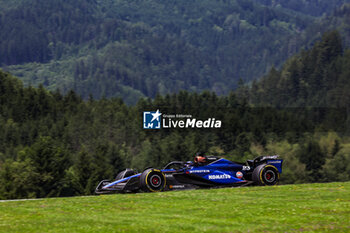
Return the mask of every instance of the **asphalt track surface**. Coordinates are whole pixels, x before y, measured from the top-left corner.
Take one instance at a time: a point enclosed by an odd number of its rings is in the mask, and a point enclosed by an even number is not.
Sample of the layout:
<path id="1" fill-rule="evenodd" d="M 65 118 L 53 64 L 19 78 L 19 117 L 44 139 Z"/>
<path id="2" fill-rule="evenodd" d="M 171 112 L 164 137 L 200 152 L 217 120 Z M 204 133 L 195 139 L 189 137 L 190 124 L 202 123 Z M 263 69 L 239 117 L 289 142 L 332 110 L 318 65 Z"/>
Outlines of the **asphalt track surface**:
<path id="1" fill-rule="evenodd" d="M 38 198 L 22 199 L 14 199 L 4 200 L 0 200 L 0 203 L 5 202 L 13 202 L 28 201 L 37 201 L 47 199 L 55 199 L 66 198 L 68 197 L 52 197 L 50 198 Z M 91 195 L 89 196 L 78 196 L 70 197 L 68 198 L 86 197 L 93 197 L 95 196 L 96 198 L 96 195 Z"/>
<path id="2" fill-rule="evenodd" d="M 0 200 L 0 204 L 2 202 L 6 202 L 21 201 L 27 201 L 40 200 L 39 198 L 37 199 L 16 199 L 4 200 Z"/>

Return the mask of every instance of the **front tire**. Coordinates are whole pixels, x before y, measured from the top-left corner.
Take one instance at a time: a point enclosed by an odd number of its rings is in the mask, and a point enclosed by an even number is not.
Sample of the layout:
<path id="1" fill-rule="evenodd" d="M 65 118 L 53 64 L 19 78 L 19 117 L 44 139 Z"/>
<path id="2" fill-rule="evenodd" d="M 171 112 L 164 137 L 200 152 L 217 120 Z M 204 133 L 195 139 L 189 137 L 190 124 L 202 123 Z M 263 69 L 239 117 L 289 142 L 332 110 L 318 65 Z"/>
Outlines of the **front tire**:
<path id="1" fill-rule="evenodd" d="M 259 185 L 277 185 L 279 181 L 279 174 L 278 170 L 275 166 L 268 164 L 262 164 L 255 168 L 252 175 L 252 178 L 255 183 Z"/>
<path id="2" fill-rule="evenodd" d="M 159 192 L 164 190 L 166 183 L 166 179 L 164 175 L 161 171 L 156 169 L 151 168 L 146 170 L 141 174 L 140 179 L 140 181 L 141 189 L 146 192 Z"/>

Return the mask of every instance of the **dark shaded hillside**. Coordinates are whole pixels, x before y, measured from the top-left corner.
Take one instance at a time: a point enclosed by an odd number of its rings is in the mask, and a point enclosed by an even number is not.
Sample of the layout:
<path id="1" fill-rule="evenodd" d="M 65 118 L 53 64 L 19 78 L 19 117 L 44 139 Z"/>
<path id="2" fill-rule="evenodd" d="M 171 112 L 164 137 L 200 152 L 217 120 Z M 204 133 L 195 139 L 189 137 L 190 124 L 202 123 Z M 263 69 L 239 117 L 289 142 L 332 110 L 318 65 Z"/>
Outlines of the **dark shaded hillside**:
<path id="1" fill-rule="evenodd" d="M 317 42 L 311 50 L 302 52 L 288 60 L 279 71 L 272 67 L 270 72 L 258 82 L 254 82 L 249 90 L 249 98 L 251 102 L 257 105 L 267 105 L 281 107 L 291 106 L 294 107 L 315 106 L 332 107 L 349 107 L 350 99 L 349 90 L 350 86 L 350 51 L 347 49 L 344 51 L 340 34 L 336 31 L 325 33 L 321 41 Z M 246 93 L 242 89 L 240 93 Z"/>
<path id="2" fill-rule="evenodd" d="M 330 15 L 318 20 L 314 26 L 311 26 L 306 30 L 304 38 L 308 38 L 306 37 L 312 38 L 312 34 L 314 36 L 320 37 L 323 33 L 336 29 L 340 32 L 341 36 L 342 34 L 343 43 L 346 47 L 350 47 L 350 4 L 345 4 L 340 7 L 335 9 Z"/>
<path id="3" fill-rule="evenodd" d="M 280 8 L 284 8 L 292 10 L 297 12 L 301 12 L 305 14 L 316 16 L 322 16 L 320 15 L 331 13 L 335 8 L 339 7 L 346 2 L 347 2 L 348 4 L 349 0 L 331 0 L 333 1 L 325 0 L 309 0 L 305 1 L 285 0 L 254 0 L 252 1 L 257 2 L 267 6 L 270 6 Z"/>
<path id="4" fill-rule="evenodd" d="M 283 60 L 298 51 L 301 46 L 298 41 L 298 35 L 313 22 L 315 18 L 304 14 L 300 14 L 281 8 L 263 6 L 251 1 L 234 0 L 230 1 L 154 1 L 90 1 L 86 0 L 72 1 L 51 1 L 35 0 L 33 1 L 19 1 L 11 4 L 1 1 L 0 25 L 2 29 L 0 33 L 0 64 L 20 78 L 27 84 L 37 85 L 42 83 L 51 90 L 58 88 L 65 92 L 73 88 L 86 99 L 90 93 L 97 98 L 104 96 L 120 96 L 130 103 L 135 103 L 140 96 L 154 97 L 156 93 L 164 94 L 178 91 L 182 89 L 197 91 L 209 89 L 219 94 L 223 94 L 236 87 L 240 77 L 247 81 L 261 76 L 273 65 L 280 65 Z"/>
<path id="5" fill-rule="evenodd" d="M 5 8 L 0 14 L 0 21 L 1 31 L 0 35 L 1 43 L 1 51 L 0 64 L 10 65 L 31 62 L 47 62 L 53 58 L 60 58 L 64 52 L 62 51 L 71 45 L 83 43 L 92 39 L 91 33 L 96 31 L 98 21 L 92 15 L 95 11 L 96 5 L 92 1 L 86 0 L 70 1 L 72 2 L 62 1 L 51 1 L 35 0 L 33 1 L 19 1 L 16 7 Z"/>

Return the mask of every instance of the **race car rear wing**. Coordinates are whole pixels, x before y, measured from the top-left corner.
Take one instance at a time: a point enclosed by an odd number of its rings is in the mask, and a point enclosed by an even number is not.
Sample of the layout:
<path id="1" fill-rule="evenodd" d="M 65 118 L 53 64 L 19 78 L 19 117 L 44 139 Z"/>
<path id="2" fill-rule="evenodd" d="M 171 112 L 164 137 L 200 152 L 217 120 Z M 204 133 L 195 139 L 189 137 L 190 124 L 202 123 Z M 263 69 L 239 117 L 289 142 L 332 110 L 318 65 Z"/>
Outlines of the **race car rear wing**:
<path id="1" fill-rule="evenodd" d="M 257 167 L 258 165 L 266 163 L 266 164 L 270 164 L 274 166 L 278 169 L 279 173 L 282 173 L 282 167 L 283 159 L 281 159 L 280 160 L 279 155 L 272 155 L 270 156 L 260 156 L 256 158 L 253 160 L 247 160 L 247 164 L 251 167 Z"/>

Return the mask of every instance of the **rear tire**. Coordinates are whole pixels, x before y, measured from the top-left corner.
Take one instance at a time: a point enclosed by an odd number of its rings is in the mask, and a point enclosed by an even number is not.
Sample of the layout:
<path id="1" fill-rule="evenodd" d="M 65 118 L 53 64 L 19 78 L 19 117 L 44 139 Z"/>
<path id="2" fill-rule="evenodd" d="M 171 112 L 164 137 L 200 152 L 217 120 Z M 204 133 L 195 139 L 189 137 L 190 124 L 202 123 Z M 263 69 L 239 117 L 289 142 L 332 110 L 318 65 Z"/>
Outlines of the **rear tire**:
<path id="1" fill-rule="evenodd" d="M 141 174 L 140 179 L 140 185 L 142 190 L 146 192 L 159 192 L 164 190 L 166 183 L 166 179 L 164 175 L 161 171 L 156 169 L 151 168 L 146 170 Z"/>
<path id="2" fill-rule="evenodd" d="M 279 174 L 278 170 L 275 166 L 268 164 L 262 164 L 255 168 L 252 175 L 252 179 L 256 184 L 261 185 L 277 185 L 279 181 Z"/>

